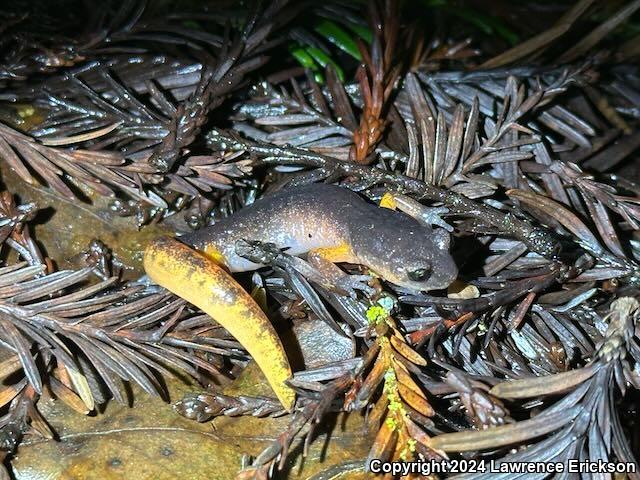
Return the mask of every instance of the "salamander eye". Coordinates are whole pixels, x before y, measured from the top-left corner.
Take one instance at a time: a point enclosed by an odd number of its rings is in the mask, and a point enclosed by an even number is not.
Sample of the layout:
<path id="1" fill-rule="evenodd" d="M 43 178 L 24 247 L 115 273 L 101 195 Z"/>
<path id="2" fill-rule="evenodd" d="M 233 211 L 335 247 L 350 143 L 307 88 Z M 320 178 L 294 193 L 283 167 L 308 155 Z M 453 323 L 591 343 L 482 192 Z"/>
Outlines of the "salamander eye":
<path id="1" fill-rule="evenodd" d="M 429 268 L 420 268 L 412 271 L 408 271 L 407 275 L 411 280 L 416 281 L 422 281 L 426 280 L 430 277 L 431 273 L 431 269 Z"/>

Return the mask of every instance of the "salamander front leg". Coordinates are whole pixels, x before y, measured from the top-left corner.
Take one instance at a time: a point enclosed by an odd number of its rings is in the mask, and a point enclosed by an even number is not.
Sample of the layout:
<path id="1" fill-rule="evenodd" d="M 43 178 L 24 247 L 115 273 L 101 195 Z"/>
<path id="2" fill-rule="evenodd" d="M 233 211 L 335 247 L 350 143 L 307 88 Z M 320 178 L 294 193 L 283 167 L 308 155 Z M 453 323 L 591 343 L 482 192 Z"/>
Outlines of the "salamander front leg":
<path id="1" fill-rule="evenodd" d="M 332 290 L 355 298 L 357 290 L 361 291 L 368 295 L 375 293 L 375 289 L 368 285 L 371 280 L 370 275 L 350 275 L 341 270 L 335 263 L 345 262 L 352 263 L 358 263 L 357 259 L 349 246 L 345 244 L 340 246 L 328 248 L 320 248 L 309 251 L 307 258 L 309 262 L 317 271 L 320 275 L 320 278 L 311 278 L 309 279 Z"/>

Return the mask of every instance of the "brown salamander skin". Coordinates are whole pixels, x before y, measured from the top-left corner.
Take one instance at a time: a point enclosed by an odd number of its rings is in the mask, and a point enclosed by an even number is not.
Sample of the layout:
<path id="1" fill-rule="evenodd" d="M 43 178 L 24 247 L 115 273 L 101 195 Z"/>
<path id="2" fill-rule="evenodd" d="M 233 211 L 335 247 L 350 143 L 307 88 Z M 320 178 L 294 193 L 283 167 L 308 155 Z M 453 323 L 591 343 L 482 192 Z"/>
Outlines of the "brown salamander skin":
<path id="1" fill-rule="evenodd" d="M 406 288 L 422 291 L 445 288 L 457 277 L 457 268 L 449 252 L 449 235 L 443 230 L 435 230 L 407 215 L 371 204 L 355 193 L 345 188 L 324 184 L 316 184 L 306 186 L 289 188 L 263 198 L 220 222 L 179 238 L 184 242 L 226 264 L 230 271 L 247 271 L 262 267 L 235 254 L 235 242 L 241 239 L 275 243 L 280 248 L 288 247 L 287 253 L 301 255 L 311 252 L 329 253 L 327 258 L 334 261 L 362 264 L 386 280 Z"/>

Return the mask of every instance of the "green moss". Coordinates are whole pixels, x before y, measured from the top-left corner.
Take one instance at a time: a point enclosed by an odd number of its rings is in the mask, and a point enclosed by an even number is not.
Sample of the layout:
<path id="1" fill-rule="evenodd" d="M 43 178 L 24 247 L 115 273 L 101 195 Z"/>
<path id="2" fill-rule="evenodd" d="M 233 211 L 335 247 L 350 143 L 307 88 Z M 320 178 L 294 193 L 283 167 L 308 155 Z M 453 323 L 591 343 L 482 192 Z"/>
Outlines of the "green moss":
<path id="1" fill-rule="evenodd" d="M 367 319 L 370 325 L 374 326 L 379 324 L 385 321 L 389 314 L 389 312 L 383 307 L 379 305 L 373 305 L 368 308 L 366 313 Z"/>

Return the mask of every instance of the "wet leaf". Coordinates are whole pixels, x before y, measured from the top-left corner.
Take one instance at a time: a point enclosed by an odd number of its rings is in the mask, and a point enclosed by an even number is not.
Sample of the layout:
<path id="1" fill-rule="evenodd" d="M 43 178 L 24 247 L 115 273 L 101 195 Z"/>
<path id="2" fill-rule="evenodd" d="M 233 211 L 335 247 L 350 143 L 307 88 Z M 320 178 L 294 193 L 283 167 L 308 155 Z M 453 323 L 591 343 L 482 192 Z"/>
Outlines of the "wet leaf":
<path id="1" fill-rule="evenodd" d="M 535 52 L 547 46 L 568 31 L 574 23 L 585 11 L 593 2 L 593 0 L 582 0 L 574 5 L 572 9 L 562 16 L 554 26 L 547 30 L 521 43 L 509 50 L 489 60 L 482 65 L 483 68 L 496 68 L 511 63 Z"/>
<path id="2" fill-rule="evenodd" d="M 434 415 L 434 410 L 426 399 L 424 395 L 421 391 L 416 392 L 403 384 L 399 382 L 398 385 L 398 389 L 402 398 L 409 405 L 421 414 L 428 417 Z"/>
<path id="3" fill-rule="evenodd" d="M 591 49 L 601 40 L 640 8 L 640 0 L 636 0 L 628 4 L 609 18 L 599 26 L 594 29 L 579 42 L 567 51 L 560 57 L 559 62 L 569 62 L 575 59 Z"/>
<path id="4" fill-rule="evenodd" d="M 573 212 L 547 197 L 529 192 L 513 189 L 506 192 L 510 197 L 515 198 L 532 207 L 537 208 L 556 220 L 566 228 L 573 233 L 595 251 L 602 251 L 602 247 L 597 239 L 586 225 Z"/>
<path id="5" fill-rule="evenodd" d="M 216 480 L 229 480 L 240 468 L 240 460 L 244 453 L 256 455 L 272 441 L 287 425 L 289 418 L 220 417 L 209 423 L 199 423 L 182 417 L 175 412 L 170 405 L 145 395 L 135 387 L 133 409 L 110 401 L 104 411 L 94 416 L 79 415 L 61 402 L 47 397 L 40 405 L 46 420 L 58 433 L 59 441 L 30 438 L 22 445 L 12 467 L 16 480 L 35 480 L 39 478 L 60 478 L 116 480 L 124 477 L 145 480 L 165 480 L 181 478 Z M 356 414 L 338 421 L 327 451 L 323 453 L 325 432 L 321 432 L 318 441 L 313 443 L 308 456 L 303 462 L 299 455 L 292 456 L 286 465 L 286 476 L 303 479 L 342 463 L 366 457 L 370 439 L 362 434 L 362 418 Z M 253 367 L 246 370 L 237 382 L 229 386 L 225 393 L 241 392 L 248 395 L 259 395 L 270 390 L 258 368 Z M 197 387 L 173 381 L 169 385 L 172 399 L 177 399 Z"/>
<path id="6" fill-rule="evenodd" d="M 467 431 L 454 433 L 442 434 L 430 439 L 428 446 L 434 449 L 449 452 L 457 452 L 493 448 L 517 443 L 532 439 L 556 430 L 570 422 L 577 416 L 581 409 L 580 407 L 573 407 L 564 411 L 540 415 L 530 420 L 526 420 L 511 424 L 480 431 Z"/>
<path id="7" fill-rule="evenodd" d="M 128 276 L 135 277 L 142 271 L 142 257 L 144 246 L 149 240 L 163 233 L 173 232 L 167 226 L 151 225 L 139 229 L 133 217 L 125 218 L 115 215 L 109 208 L 109 199 L 102 197 L 94 197 L 92 205 L 76 201 L 70 201 L 53 193 L 45 187 L 26 184 L 17 180 L 15 175 L 0 161 L 0 171 L 4 180 L 12 184 L 14 192 L 25 201 L 36 203 L 48 217 L 46 222 L 36 224 L 33 229 L 39 241 L 46 245 L 48 255 L 57 260 L 59 268 L 67 268 L 83 266 L 78 256 L 80 252 L 85 251 L 92 240 L 98 238 L 110 248 L 117 259 L 133 269 L 124 273 Z M 66 235 L 59 235 L 62 230 Z"/>
<path id="8" fill-rule="evenodd" d="M 579 368 L 566 372 L 551 375 L 508 381 L 496 385 L 488 392 L 492 395 L 502 398 L 514 399 L 556 394 L 570 389 L 590 378 L 597 370 L 592 367 Z"/>
<path id="9" fill-rule="evenodd" d="M 423 366 L 427 365 L 427 361 L 404 341 L 393 336 L 391 338 L 391 343 L 396 351 L 408 360 L 413 363 L 417 365 Z"/>

